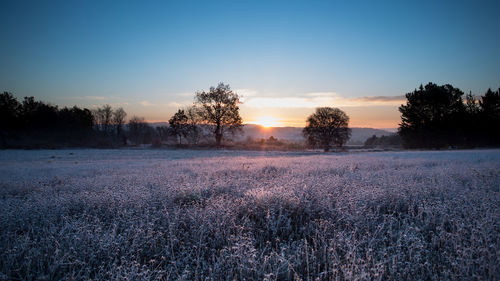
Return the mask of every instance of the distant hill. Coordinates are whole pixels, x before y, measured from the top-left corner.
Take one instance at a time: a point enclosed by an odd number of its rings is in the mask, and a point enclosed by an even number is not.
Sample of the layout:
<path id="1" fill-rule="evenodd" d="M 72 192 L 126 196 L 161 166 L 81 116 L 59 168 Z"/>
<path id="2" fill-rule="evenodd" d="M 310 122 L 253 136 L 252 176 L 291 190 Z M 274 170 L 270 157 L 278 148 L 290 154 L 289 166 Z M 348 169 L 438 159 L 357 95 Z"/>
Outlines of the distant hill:
<path id="1" fill-rule="evenodd" d="M 378 138 L 384 135 L 392 135 L 398 130 L 392 130 L 390 131 L 386 129 L 363 128 L 352 128 L 352 134 L 351 138 L 348 143 L 349 144 L 364 144 L 367 138 L 371 137 L 375 134 Z"/>
<path id="2" fill-rule="evenodd" d="M 149 122 L 148 124 L 156 128 L 157 127 L 163 126 L 167 126 L 169 125 L 168 122 Z"/>
<path id="3" fill-rule="evenodd" d="M 266 139 L 272 136 L 278 139 L 294 142 L 300 142 L 304 141 L 301 127 L 275 127 L 265 128 L 259 125 L 251 124 L 245 124 L 243 129 L 244 133 L 243 135 L 237 137 L 238 140 L 244 140 L 248 137 L 255 139 Z M 385 129 L 363 128 L 352 128 L 352 134 L 348 144 L 363 144 L 366 140 L 368 138 L 374 135 L 378 137 L 385 135 L 390 135 L 394 133 L 394 129 Z M 168 126 L 168 122 L 158 122 L 149 124 L 155 127 L 158 126 Z"/>
<path id="4" fill-rule="evenodd" d="M 245 133 L 244 138 L 250 136 L 255 139 L 268 138 L 272 136 L 279 139 L 291 141 L 296 142 L 300 142 L 304 141 L 302 133 L 303 128 L 299 127 L 277 127 L 263 128 L 262 126 L 250 124 L 246 124 L 244 127 L 244 131 Z M 394 133 L 385 130 L 369 128 L 352 128 L 352 134 L 348 144 L 363 144 L 366 139 L 374 135 L 378 137 L 385 135 L 390 135 Z"/>

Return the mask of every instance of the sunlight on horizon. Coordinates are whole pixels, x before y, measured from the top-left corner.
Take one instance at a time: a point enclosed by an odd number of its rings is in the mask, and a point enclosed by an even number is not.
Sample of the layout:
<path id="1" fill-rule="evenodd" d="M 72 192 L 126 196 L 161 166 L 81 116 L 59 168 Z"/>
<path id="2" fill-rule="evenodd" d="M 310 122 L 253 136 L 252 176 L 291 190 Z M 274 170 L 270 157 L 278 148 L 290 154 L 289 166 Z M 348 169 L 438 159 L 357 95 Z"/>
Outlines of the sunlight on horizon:
<path id="1" fill-rule="evenodd" d="M 275 127 L 279 127 L 283 125 L 277 118 L 270 116 L 260 116 L 262 117 L 258 117 L 255 121 L 249 122 L 248 123 L 248 124 L 252 124 L 259 125 L 265 128 Z"/>

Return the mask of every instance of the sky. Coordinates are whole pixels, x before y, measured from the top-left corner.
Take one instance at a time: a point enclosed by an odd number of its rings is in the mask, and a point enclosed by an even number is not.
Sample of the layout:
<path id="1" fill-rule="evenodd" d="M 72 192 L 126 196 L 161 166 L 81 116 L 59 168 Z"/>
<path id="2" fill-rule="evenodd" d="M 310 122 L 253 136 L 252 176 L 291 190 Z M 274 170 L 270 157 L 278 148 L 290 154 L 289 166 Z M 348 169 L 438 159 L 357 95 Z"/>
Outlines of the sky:
<path id="1" fill-rule="evenodd" d="M 207 1 L 48 1 L 0 0 L 0 91 L 9 91 L 21 100 L 25 95 L 61 106 L 75 105 L 92 108 L 106 104 L 124 108 L 130 116 L 142 116 L 151 122 L 167 121 L 177 109 L 191 105 L 197 92 L 224 82 L 242 97 L 241 112 L 244 123 L 266 122 L 278 126 L 304 126 L 306 118 L 319 106 L 341 107 L 350 117 L 350 127 L 396 128 L 400 121 L 398 106 L 405 102 L 404 95 L 425 83 L 449 84 L 476 95 L 484 94 L 487 89 L 500 87 L 500 16 L 500 1 Z"/>

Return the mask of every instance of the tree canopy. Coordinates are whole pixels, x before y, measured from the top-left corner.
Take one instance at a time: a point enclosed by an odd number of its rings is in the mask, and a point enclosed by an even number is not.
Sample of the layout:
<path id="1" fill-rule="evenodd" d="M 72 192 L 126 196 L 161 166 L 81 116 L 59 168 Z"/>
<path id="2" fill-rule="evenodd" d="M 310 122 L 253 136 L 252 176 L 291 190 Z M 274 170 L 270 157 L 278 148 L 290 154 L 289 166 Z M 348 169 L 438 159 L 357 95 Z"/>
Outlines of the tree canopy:
<path id="1" fill-rule="evenodd" d="M 189 127 L 188 120 L 188 116 L 186 115 L 184 110 L 180 109 L 169 119 L 168 123 L 169 123 L 170 128 L 170 133 L 178 138 L 178 143 L 182 145 L 182 137 L 186 137 L 188 133 Z"/>
<path id="2" fill-rule="evenodd" d="M 231 90 L 230 85 L 219 83 L 217 87 L 210 87 L 209 92 L 202 91 L 196 93 L 195 102 L 196 106 L 199 106 L 200 110 L 200 115 L 205 124 L 211 125 L 213 128 L 212 130 L 217 146 L 220 146 L 226 132 L 234 133 L 240 131 L 242 126 L 242 120 L 239 113 L 239 103 L 240 103 L 238 94 Z"/>
<path id="3" fill-rule="evenodd" d="M 402 121 L 398 131 L 403 141 L 404 146 L 408 148 L 436 148 L 468 146 L 499 145 L 500 141 L 499 131 L 500 115 L 500 91 L 494 92 L 489 89 L 483 97 L 477 101 L 471 93 L 466 96 L 465 103 L 462 97 L 465 93 L 449 84 L 439 86 L 433 83 L 428 83 L 425 87 L 421 86 L 412 92 L 406 94 L 407 102 L 399 107 Z"/>
<path id="4" fill-rule="evenodd" d="M 306 123 L 307 121 L 306 127 L 303 129 L 303 133 L 309 144 L 313 146 L 321 146 L 326 152 L 333 146 L 341 147 L 342 145 L 346 143 L 350 136 L 351 131 L 348 127 L 349 118 L 345 112 L 337 108 L 325 107 L 318 107 L 315 112 L 307 118 Z"/>

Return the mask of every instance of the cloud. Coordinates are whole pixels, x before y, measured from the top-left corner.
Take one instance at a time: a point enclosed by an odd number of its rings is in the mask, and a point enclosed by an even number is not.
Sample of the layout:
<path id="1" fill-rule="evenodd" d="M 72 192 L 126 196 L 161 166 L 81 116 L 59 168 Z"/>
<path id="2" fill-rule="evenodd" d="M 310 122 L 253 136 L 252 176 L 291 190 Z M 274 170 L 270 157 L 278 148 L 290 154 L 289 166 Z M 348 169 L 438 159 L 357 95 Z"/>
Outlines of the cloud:
<path id="1" fill-rule="evenodd" d="M 74 97 L 66 97 L 70 99 L 83 100 L 96 101 L 100 101 L 109 99 L 108 97 L 100 96 L 78 96 Z"/>
<path id="2" fill-rule="evenodd" d="M 248 97 L 256 96 L 260 93 L 258 91 L 249 89 L 238 89 L 233 92 L 236 92 L 239 96 Z"/>
<path id="3" fill-rule="evenodd" d="M 145 106 L 152 106 L 153 104 L 148 101 L 144 100 L 144 101 L 139 102 L 140 105 Z"/>
<path id="4" fill-rule="evenodd" d="M 340 97 L 340 95 L 335 92 L 312 92 L 310 93 L 306 93 L 305 96 L 310 97 Z"/>
<path id="5" fill-rule="evenodd" d="M 138 104 L 144 107 L 166 107 L 183 108 L 191 106 L 194 102 L 186 100 L 181 100 L 168 102 L 163 100 L 159 102 L 158 101 L 152 102 L 151 102 L 147 100 L 143 100 L 143 101 L 138 102 Z"/>
<path id="6" fill-rule="evenodd" d="M 113 103 L 108 104 L 113 107 L 119 107 L 126 106 L 130 104 L 129 102 L 117 102 Z"/>
<path id="7" fill-rule="evenodd" d="M 312 108 L 320 106 L 322 104 L 324 105 L 331 102 L 324 99 L 312 98 L 313 99 L 308 98 L 294 97 L 257 97 L 253 98 L 249 98 L 244 101 L 242 105 L 255 108 L 271 107 L 280 108 Z"/>
<path id="8" fill-rule="evenodd" d="M 167 106 L 172 107 L 177 107 L 177 108 L 186 106 L 188 104 L 184 103 L 175 102 L 171 102 L 167 104 Z"/>
<path id="9" fill-rule="evenodd" d="M 182 92 L 178 93 L 174 94 L 174 95 L 182 97 L 190 97 L 194 96 L 194 93 L 188 92 Z"/>
<path id="10" fill-rule="evenodd" d="M 396 103 L 400 104 L 405 102 L 406 100 L 405 96 L 403 95 L 399 95 L 401 96 L 370 96 L 352 99 L 354 100 L 362 102 L 370 102 L 389 103 Z"/>
<path id="11" fill-rule="evenodd" d="M 257 91 L 249 89 L 238 89 L 233 92 L 235 92 L 239 95 L 240 99 L 240 102 L 244 103 L 252 97 L 257 97 L 259 93 Z"/>
<path id="12" fill-rule="evenodd" d="M 334 92 L 317 92 L 307 93 L 296 97 L 264 96 L 254 93 L 254 94 L 250 96 L 243 101 L 244 106 L 255 108 L 263 108 L 267 107 L 280 108 L 314 108 L 323 106 L 346 107 L 379 106 L 398 106 L 405 102 L 404 96 L 372 96 L 349 98 L 344 97 Z"/>

